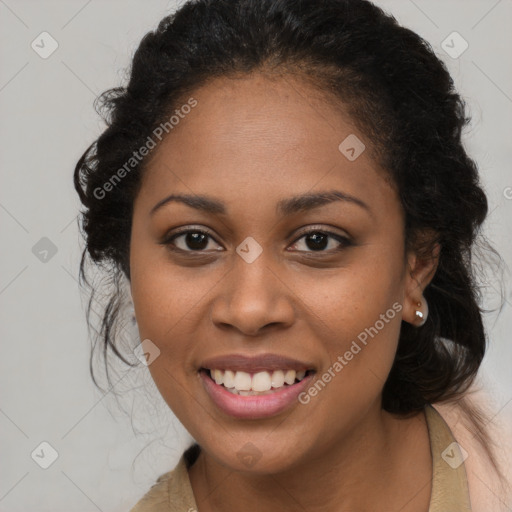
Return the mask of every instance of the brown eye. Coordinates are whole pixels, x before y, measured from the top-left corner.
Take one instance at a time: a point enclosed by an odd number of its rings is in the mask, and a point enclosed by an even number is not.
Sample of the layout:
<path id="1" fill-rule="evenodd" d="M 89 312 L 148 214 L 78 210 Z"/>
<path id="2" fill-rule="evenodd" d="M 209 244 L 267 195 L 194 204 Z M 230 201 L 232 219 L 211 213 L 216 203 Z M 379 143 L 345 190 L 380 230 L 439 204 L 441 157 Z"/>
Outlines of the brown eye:
<path id="1" fill-rule="evenodd" d="M 298 241 L 303 239 L 305 240 L 303 245 L 307 249 L 298 249 L 299 252 L 336 252 L 353 244 L 350 239 L 339 234 L 317 230 L 311 230 L 302 234 L 302 236 L 292 245 L 296 246 L 300 243 Z"/>
<path id="2" fill-rule="evenodd" d="M 192 230 L 188 230 L 173 234 L 173 235 L 165 238 L 161 243 L 167 246 L 172 250 L 187 252 L 204 252 L 207 250 L 209 242 L 214 239 L 208 232 L 196 229 Z"/>

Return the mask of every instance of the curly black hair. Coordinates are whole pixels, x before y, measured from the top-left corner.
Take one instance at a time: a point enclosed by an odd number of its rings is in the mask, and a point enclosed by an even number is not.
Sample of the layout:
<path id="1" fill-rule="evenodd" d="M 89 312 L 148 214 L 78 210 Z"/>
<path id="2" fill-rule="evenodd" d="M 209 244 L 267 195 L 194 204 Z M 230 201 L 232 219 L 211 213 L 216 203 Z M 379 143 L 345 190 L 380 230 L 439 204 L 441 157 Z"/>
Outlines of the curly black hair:
<path id="1" fill-rule="evenodd" d="M 450 73 L 429 44 L 414 32 L 399 25 L 393 16 L 365 0 L 189 0 L 144 36 L 133 58 L 128 85 L 105 91 L 95 104 L 108 126 L 77 162 L 74 174 L 75 188 L 85 209 L 81 213 L 80 228 L 86 242 L 80 265 L 80 282 L 88 284 L 85 268 L 86 256 L 105 270 L 116 287 L 103 311 L 99 333 L 105 357 L 109 348 L 128 365 L 116 342 L 116 322 L 121 311 L 120 284 L 123 278 L 130 279 L 129 249 L 133 206 L 149 156 L 136 163 L 107 193 L 97 193 L 151 135 L 198 88 L 216 77 L 235 77 L 257 72 L 277 76 L 297 76 L 314 86 L 345 111 L 370 142 L 369 153 L 382 167 L 398 190 L 405 215 L 405 246 L 428 256 L 436 243 L 441 247 L 436 273 L 424 293 L 429 306 L 428 320 L 419 328 L 402 321 L 396 358 L 383 390 L 382 407 L 392 413 L 407 415 L 420 410 L 428 403 L 459 401 L 473 383 L 486 349 L 480 294 L 472 264 L 475 242 L 484 240 L 481 230 L 489 205 L 480 183 L 477 166 L 464 149 L 461 132 L 469 120 L 464 102 L 456 91 Z M 86 320 L 90 323 L 92 293 Z"/>

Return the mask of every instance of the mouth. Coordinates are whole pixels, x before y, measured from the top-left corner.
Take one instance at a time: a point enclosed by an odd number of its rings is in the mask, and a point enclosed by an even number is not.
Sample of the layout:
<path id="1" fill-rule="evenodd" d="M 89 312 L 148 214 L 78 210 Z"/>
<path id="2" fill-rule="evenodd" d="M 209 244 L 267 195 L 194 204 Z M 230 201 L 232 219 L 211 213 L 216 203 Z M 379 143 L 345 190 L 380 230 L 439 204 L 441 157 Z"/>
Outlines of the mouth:
<path id="1" fill-rule="evenodd" d="M 251 372 L 215 369 L 201 367 L 198 373 L 207 394 L 218 409 L 229 416 L 239 419 L 261 419 L 274 416 L 292 407 L 299 404 L 298 397 L 310 384 L 316 371 L 312 369 L 294 370 L 280 370 Z"/>

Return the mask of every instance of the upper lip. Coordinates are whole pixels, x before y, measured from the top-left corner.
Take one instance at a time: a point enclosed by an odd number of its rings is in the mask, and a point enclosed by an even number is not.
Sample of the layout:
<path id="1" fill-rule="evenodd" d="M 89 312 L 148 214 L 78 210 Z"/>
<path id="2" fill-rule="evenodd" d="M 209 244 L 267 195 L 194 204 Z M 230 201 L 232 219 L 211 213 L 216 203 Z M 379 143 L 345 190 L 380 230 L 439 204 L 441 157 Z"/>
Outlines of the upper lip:
<path id="1" fill-rule="evenodd" d="M 268 370 L 295 370 L 297 371 L 314 369 L 312 364 L 287 357 L 282 355 L 266 353 L 255 356 L 249 356 L 241 354 L 222 355 L 205 360 L 201 365 L 201 368 L 213 370 L 213 369 L 239 371 L 252 372 L 256 372 Z"/>

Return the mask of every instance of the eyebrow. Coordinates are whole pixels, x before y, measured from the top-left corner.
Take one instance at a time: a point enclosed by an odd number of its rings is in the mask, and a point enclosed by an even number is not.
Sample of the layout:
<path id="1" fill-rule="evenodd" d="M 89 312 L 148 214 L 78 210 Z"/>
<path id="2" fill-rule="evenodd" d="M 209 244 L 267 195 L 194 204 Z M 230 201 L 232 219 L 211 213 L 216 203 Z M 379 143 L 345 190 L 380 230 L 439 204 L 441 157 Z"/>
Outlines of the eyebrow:
<path id="1" fill-rule="evenodd" d="M 308 211 L 312 209 L 338 201 L 345 202 L 357 205 L 372 215 L 372 211 L 368 205 L 360 199 L 346 193 L 334 190 L 316 193 L 308 193 L 280 200 L 276 206 L 276 214 L 284 216 L 289 216 L 294 214 Z M 165 205 L 171 202 L 180 202 L 192 208 L 208 213 L 225 215 L 227 211 L 224 203 L 212 197 L 201 195 L 172 194 L 159 201 L 150 211 L 150 216 Z"/>

